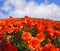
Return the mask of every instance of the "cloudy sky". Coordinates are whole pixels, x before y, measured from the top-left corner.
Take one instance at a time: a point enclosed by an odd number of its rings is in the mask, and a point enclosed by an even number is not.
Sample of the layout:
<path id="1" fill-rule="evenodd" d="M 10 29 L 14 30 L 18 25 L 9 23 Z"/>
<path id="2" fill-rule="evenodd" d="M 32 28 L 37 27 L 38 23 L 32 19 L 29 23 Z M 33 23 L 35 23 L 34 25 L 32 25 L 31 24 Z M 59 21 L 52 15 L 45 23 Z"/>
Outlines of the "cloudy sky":
<path id="1" fill-rule="evenodd" d="M 37 18 L 48 18 L 54 20 L 59 20 L 60 22 L 60 0 L 0 0 L 0 18 L 8 18 L 9 16 L 18 17 L 24 17 L 26 15 Z"/>

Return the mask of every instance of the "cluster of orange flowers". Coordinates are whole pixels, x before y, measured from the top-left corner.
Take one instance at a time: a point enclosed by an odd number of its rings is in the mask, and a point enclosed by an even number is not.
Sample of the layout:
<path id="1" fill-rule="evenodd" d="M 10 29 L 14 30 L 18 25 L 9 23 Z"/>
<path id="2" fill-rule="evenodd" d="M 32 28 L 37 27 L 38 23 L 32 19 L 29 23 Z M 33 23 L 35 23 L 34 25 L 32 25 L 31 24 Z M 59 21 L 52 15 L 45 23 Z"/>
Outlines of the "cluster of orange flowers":
<path id="1" fill-rule="evenodd" d="M 23 18 L 19 19 L 21 18 L 15 18 L 9 17 L 11 18 L 4 19 L 0 19 L 0 34 L 4 34 L 4 32 L 8 32 L 6 33 L 10 34 L 15 31 L 17 32 L 21 29 L 19 28 L 24 25 L 23 19 L 24 20 Z"/>
<path id="2" fill-rule="evenodd" d="M 27 46 L 32 50 L 30 51 L 59 51 L 59 49 L 60 48 L 56 48 L 52 43 L 48 44 L 46 44 L 43 48 L 40 43 L 43 41 L 44 41 L 45 37 L 44 32 L 46 30 L 51 38 L 53 39 L 57 37 L 55 36 L 59 36 L 60 34 L 60 30 L 55 30 L 55 28 L 59 28 L 60 28 L 60 21 L 59 23 L 54 21 L 42 19 L 35 19 L 27 17 L 26 19 L 26 23 L 30 25 L 34 25 L 34 26 L 37 30 L 38 32 L 35 37 L 31 36 L 32 35 L 28 32 L 24 32 L 22 35 L 22 38 L 25 42 L 26 40 Z M 48 37 L 47 40 L 49 43 L 51 41 Z M 55 27 L 54 29 L 53 27 L 54 25 Z M 57 26 L 57 24 L 58 24 L 58 25 Z M 57 49 L 58 49 L 58 50 L 57 50 Z"/>
<path id="3" fill-rule="evenodd" d="M 60 22 L 49 20 L 45 19 L 41 18 L 43 19 L 31 18 L 27 16 L 24 17 L 26 18 L 12 18 L 10 15 L 10 18 L 4 19 L 0 19 L 0 35 L 3 35 L 6 31 L 8 34 L 12 34 L 12 32 L 19 32 L 23 26 L 24 27 L 26 24 L 26 29 L 25 27 L 26 31 L 23 31 L 23 34 L 21 36 L 22 40 L 26 42 L 26 46 L 29 48 L 30 48 L 31 51 L 60 51 L 60 47 L 58 48 L 54 46 L 51 42 L 51 39 L 54 39 L 58 36 L 60 36 Z M 50 43 L 44 45 L 42 48 L 41 43 L 42 42 L 45 40 L 45 36 L 44 31 L 48 31 L 47 32 L 50 37 L 51 38 L 47 38 L 46 41 Z M 36 29 L 37 33 L 35 36 L 32 36 L 30 32 L 29 31 L 30 28 L 28 27 L 31 27 L 32 26 Z M 9 40 L 11 37 L 12 36 L 8 36 L 7 39 Z"/>
<path id="4" fill-rule="evenodd" d="M 40 47 L 40 42 L 44 40 L 44 33 L 43 35 L 41 34 L 42 35 L 38 34 L 37 33 L 36 37 L 32 37 L 30 33 L 29 32 L 25 32 L 22 34 L 22 38 L 25 42 L 26 40 L 27 46 L 28 47 L 32 50 L 30 51 L 37 51 L 35 50 L 40 51 L 42 50 L 42 47 Z"/>

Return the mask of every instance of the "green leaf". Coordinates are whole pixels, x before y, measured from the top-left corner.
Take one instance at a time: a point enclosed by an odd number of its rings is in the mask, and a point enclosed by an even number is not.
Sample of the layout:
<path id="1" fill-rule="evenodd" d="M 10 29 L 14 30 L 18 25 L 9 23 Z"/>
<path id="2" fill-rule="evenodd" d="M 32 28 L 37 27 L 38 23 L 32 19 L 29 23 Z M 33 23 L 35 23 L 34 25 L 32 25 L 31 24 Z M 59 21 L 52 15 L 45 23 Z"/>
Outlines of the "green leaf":
<path id="1" fill-rule="evenodd" d="M 35 37 L 37 33 L 37 30 L 32 26 L 29 31 L 31 34 L 31 35 Z"/>
<path id="2" fill-rule="evenodd" d="M 18 35 L 18 33 L 15 33 L 11 34 L 12 39 L 11 37 L 12 42 L 11 40 L 12 44 L 14 44 L 18 49 L 18 51 L 29 51 L 30 49 L 26 47 L 26 42 L 21 39 Z M 13 40 L 14 40 L 14 41 L 13 42 Z"/>
<path id="3" fill-rule="evenodd" d="M 25 27 L 27 26 L 23 26 L 20 31 L 19 34 L 23 34 L 24 30 L 25 32 Z"/>
<path id="4" fill-rule="evenodd" d="M 53 40 L 50 42 L 56 46 L 56 47 L 60 47 L 60 36 L 58 36 Z"/>
<path id="5" fill-rule="evenodd" d="M 3 35 L 5 41 L 7 41 L 7 34 L 6 31 Z"/>
<path id="6" fill-rule="evenodd" d="M 15 43 L 15 45 L 18 49 L 18 51 L 30 51 L 30 49 L 26 47 L 26 42 L 25 42 L 21 40 L 20 42 Z"/>
<path id="7" fill-rule="evenodd" d="M 44 40 L 45 41 L 41 42 L 41 46 L 43 46 L 48 43 L 48 42 Z"/>
<path id="8" fill-rule="evenodd" d="M 45 30 L 44 32 L 45 36 L 45 41 L 47 38 L 51 38 L 50 37 L 47 31 Z"/>

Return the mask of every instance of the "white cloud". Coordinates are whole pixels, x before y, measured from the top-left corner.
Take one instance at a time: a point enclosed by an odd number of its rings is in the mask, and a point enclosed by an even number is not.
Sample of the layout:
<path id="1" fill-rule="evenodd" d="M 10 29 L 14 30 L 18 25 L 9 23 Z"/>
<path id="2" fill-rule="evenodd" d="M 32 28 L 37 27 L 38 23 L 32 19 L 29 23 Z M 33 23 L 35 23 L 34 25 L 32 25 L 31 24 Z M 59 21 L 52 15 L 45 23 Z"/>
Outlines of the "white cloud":
<path id="1" fill-rule="evenodd" d="M 15 17 L 22 17 L 26 15 L 33 17 L 42 18 L 48 18 L 58 20 L 60 20 L 60 6 L 57 5 L 53 3 L 49 4 L 47 3 L 50 3 L 46 0 L 44 1 L 46 2 L 42 3 L 39 5 L 35 2 L 33 1 L 35 0 L 32 0 L 27 3 L 26 0 L 8 0 L 3 4 L 5 5 L 1 8 L 7 11 L 9 11 L 9 17 L 11 15 Z M 15 6 L 13 11 L 12 9 L 11 11 L 9 4 L 11 4 Z"/>

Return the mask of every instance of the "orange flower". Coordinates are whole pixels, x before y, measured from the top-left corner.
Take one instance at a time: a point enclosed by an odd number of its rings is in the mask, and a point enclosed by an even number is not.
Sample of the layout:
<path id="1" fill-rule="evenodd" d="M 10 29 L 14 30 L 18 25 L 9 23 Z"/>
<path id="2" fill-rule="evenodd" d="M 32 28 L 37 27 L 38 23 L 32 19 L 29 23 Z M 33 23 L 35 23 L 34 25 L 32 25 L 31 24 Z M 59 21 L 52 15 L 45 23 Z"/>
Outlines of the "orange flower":
<path id="1" fill-rule="evenodd" d="M 54 32 L 55 34 L 60 36 L 60 30 L 54 30 Z"/>
<path id="2" fill-rule="evenodd" d="M 13 32 L 14 30 L 14 28 L 8 28 L 7 31 L 9 34 Z"/>
<path id="3" fill-rule="evenodd" d="M 25 16 L 25 23 L 26 23 L 31 26 L 32 25 L 34 25 L 34 23 L 33 19 L 28 16 Z"/>
<path id="4" fill-rule="evenodd" d="M 59 28 L 60 30 L 60 22 L 55 21 L 54 23 L 53 21 L 53 26 L 55 26 L 55 28 Z"/>
<path id="5" fill-rule="evenodd" d="M 22 39 L 26 41 L 30 39 L 32 37 L 30 33 L 28 32 L 24 32 L 21 37 L 22 37 Z"/>
<path id="6" fill-rule="evenodd" d="M 44 27 L 42 23 L 39 23 L 35 26 L 38 32 L 43 32 L 44 31 Z"/>
<path id="7" fill-rule="evenodd" d="M 50 43 L 51 44 L 46 44 L 43 49 L 43 51 L 56 51 L 56 49 L 54 45 Z"/>
<path id="8" fill-rule="evenodd" d="M 13 27 L 13 25 L 11 21 L 7 23 L 7 26 Z"/>
<path id="9" fill-rule="evenodd" d="M 14 27 L 14 29 L 16 32 L 20 31 L 20 28 L 18 27 Z"/>
<path id="10" fill-rule="evenodd" d="M 44 34 L 42 33 L 38 33 L 36 36 L 40 41 L 41 43 L 44 39 Z"/>
<path id="11" fill-rule="evenodd" d="M 39 33 L 40 32 L 44 31 L 44 25 L 45 27 L 43 20 L 38 19 L 38 23 L 37 23 L 36 27 Z"/>
<path id="12" fill-rule="evenodd" d="M 4 26 L 6 23 L 4 20 L 0 20 L 0 26 Z"/>
<path id="13" fill-rule="evenodd" d="M 12 24 L 14 24 L 14 26 L 21 27 L 19 26 L 24 26 L 24 22 L 20 21 L 16 21 Z"/>
<path id="14" fill-rule="evenodd" d="M 0 30 L 0 34 L 4 34 L 4 30 Z"/>
<path id="15" fill-rule="evenodd" d="M 38 22 L 38 19 L 34 19 L 33 21 L 35 26 Z"/>
<path id="16" fill-rule="evenodd" d="M 49 33 L 50 37 L 53 37 L 54 35 L 54 29 L 50 27 L 50 28 L 47 29 L 48 35 Z"/>
<path id="17" fill-rule="evenodd" d="M 2 28 L 2 26 L 0 26 L 0 31 Z"/>
<path id="18" fill-rule="evenodd" d="M 43 47 L 39 47 L 34 51 L 42 51 L 43 49 Z"/>
<path id="19" fill-rule="evenodd" d="M 7 26 L 5 26 L 4 30 L 8 33 L 10 34 L 11 33 L 14 31 L 14 27 L 10 28 Z"/>
<path id="20" fill-rule="evenodd" d="M 27 47 L 28 47 L 32 50 L 33 50 L 37 49 L 40 45 L 40 43 L 39 39 L 35 38 L 37 37 L 32 37 L 27 43 Z"/>

